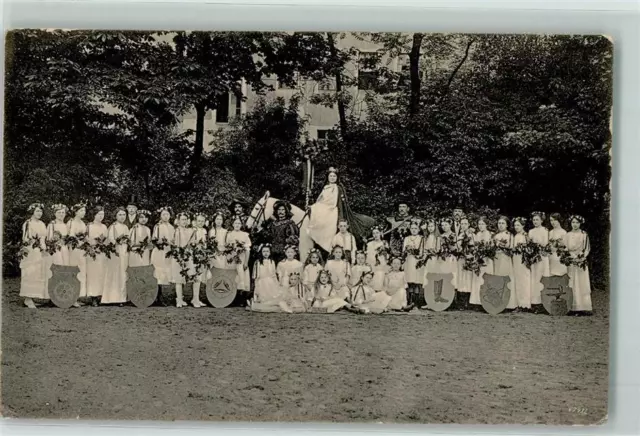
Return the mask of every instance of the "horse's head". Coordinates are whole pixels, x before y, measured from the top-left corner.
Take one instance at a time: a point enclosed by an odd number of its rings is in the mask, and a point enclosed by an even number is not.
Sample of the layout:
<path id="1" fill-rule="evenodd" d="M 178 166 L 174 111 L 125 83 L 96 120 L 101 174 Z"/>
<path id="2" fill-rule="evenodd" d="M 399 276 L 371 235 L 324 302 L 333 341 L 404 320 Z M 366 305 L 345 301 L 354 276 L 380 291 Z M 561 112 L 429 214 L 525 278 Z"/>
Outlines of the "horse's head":
<path id="1" fill-rule="evenodd" d="M 270 197 L 269 191 L 267 191 L 258 201 L 253 207 L 250 212 L 245 225 L 249 229 L 256 227 L 259 229 L 261 228 L 263 222 L 268 218 L 266 214 L 271 213 L 267 209 L 267 203 Z"/>

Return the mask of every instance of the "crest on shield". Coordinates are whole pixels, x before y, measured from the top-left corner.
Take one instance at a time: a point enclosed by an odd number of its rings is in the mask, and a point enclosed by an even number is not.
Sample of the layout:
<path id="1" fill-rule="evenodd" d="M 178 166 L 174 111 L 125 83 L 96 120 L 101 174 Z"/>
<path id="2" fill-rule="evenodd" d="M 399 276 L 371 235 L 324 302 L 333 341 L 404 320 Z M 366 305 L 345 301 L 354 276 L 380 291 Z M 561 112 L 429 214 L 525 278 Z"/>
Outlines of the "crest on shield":
<path id="1" fill-rule="evenodd" d="M 544 307 L 550 315 L 559 316 L 565 315 L 571 311 L 573 303 L 573 291 L 569 284 L 570 278 L 566 274 L 562 276 L 558 276 L 542 277 L 541 282 L 543 285 L 542 296 L 541 294 L 542 302 Z"/>
<path id="2" fill-rule="evenodd" d="M 48 283 L 48 289 L 50 298 L 53 304 L 60 308 L 70 308 L 76 302 L 79 297 L 81 284 L 77 277 L 80 271 L 77 266 L 66 266 L 53 264 L 51 268 L 52 275 Z"/>
<path id="3" fill-rule="evenodd" d="M 443 311 L 450 307 L 455 298 L 455 289 L 452 283 L 453 279 L 453 273 L 428 273 L 426 277 L 427 281 L 424 286 L 424 290 L 425 300 L 427 304 L 427 308 L 434 311 Z"/>
<path id="4" fill-rule="evenodd" d="M 206 293 L 208 301 L 213 307 L 222 308 L 229 306 L 234 301 L 237 292 L 236 275 L 236 269 L 222 269 L 213 267 L 211 271 L 211 277 L 207 280 Z"/>
<path id="5" fill-rule="evenodd" d="M 126 287 L 129 299 L 136 307 L 143 308 L 147 308 L 156 300 L 158 291 L 158 285 L 157 280 L 154 274 L 156 268 L 152 265 L 144 266 L 128 267 L 127 272 L 127 276 Z"/>
<path id="6" fill-rule="evenodd" d="M 490 314 L 495 315 L 499 314 L 507 308 L 511 295 L 511 289 L 507 286 L 511 280 L 508 276 L 499 276 L 486 273 L 483 276 L 484 282 L 480 288 L 480 297 L 481 303 L 485 311 Z"/>

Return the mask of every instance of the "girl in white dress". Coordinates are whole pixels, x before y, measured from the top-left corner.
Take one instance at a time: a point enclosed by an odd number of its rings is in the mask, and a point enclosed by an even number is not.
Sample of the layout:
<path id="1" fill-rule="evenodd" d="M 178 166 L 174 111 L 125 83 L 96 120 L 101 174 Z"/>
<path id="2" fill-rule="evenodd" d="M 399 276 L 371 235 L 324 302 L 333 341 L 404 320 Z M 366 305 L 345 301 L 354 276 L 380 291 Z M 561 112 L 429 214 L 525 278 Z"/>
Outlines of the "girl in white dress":
<path id="1" fill-rule="evenodd" d="M 573 215 L 570 219 L 572 230 L 565 235 L 565 245 L 571 257 L 571 263 L 568 267 L 568 273 L 570 280 L 570 286 L 573 291 L 573 302 L 572 311 L 579 315 L 590 315 L 592 311 L 591 290 L 587 258 L 590 252 L 590 245 L 588 235 L 581 227 L 585 222 L 584 218 L 578 215 Z"/>
<path id="2" fill-rule="evenodd" d="M 401 259 L 397 257 L 390 258 L 390 270 L 386 275 L 384 281 L 384 291 L 390 296 L 390 300 L 387 306 L 388 309 L 397 311 L 404 310 L 411 307 L 407 307 L 407 295 L 406 290 L 408 285 L 407 284 L 404 273 L 401 269 L 402 263 Z"/>
<path id="3" fill-rule="evenodd" d="M 452 274 L 452 279 L 451 283 L 454 288 L 457 288 L 457 277 L 458 269 L 456 252 L 457 250 L 457 240 L 456 236 L 452 231 L 453 220 L 449 217 L 441 219 L 441 225 L 442 232 L 440 235 L 438 243 L 437 271 L 443 274 Z"/>
<path id="4" fill-rule="evenodd" d="M 215 249 L 216 253 L 211 260 L 211 267 L 222 269 L 227 269 L 230 267 L 225 256 L 221 254 L 224 249 L 226 243 L 227 229 L 224 228 L 225 216 L 223 212 L 218 211 L 214 215 L 212 221 L 213 221 L 213 225 L 209 232 L 209 247 Z"/>
<path id="5" fill-rule="evenodd" d="M 549 233 L 549 241 L 551 252 L 549 256 L 549 274 L 552 276 L 562 276 L 567 274 L 567 267 L 560 261 L 559 250 L 565 249 L 565 235 L 568 233 L 563 229 L 560 221 L 562 217 L 557 213 L 550 214 L 550 223 L 552 227 Z"/>
<path id="6" fill-rule="evenodd" d="M 311 289 L 315 286 L 319 272 L 323 269 L 322 260 L 322 256 L 319 250 L 315 249 L 311 249 L 308 254 L 303 272 L 303 284 Z"/>
<path id="7" fill-rule="evenodd" d="M 304 266 L 300 261 L 296 259 L 297 251 L 296 247 L 292 245 L 287 245 L 285 248 L 285 254 L 286 258 L 280 262 L 277 266 L 277 273 L 279 280 L 280 286 L 286 290 L 289 286 L 289 278 L 291 273 L 297 272 L 298 274 L 302 274 Z"/>
<path id="8" fill-rule="evenodd" d="M 513 265 L 514 285 L 516 293 L 517 301 L 519 308 L 527 310 L 531 309 L 531 271 L 523 262 L 521 252 L 528 242 L 528 238 L 524 228 L 526 222 L 525 218 L 518 217 L 513 219 L 513 225 L 515 233 L 513 240 L 513 257 L 512 255 Z"/>
<path id="9" fill-rule="evenodd" d="M 116 221 L 109 227 L 108 234 L 108 241 L 115 246 L 115 252 L 106 262 L 106 270 L 101 304 L 110 304 L 117 303 L 122 306 L 127 301 L 126 280 L 126 273 L 128 265 L 128 252 L 129 230 L 125 223 L 126 215 L 126 210 L 121 207 L 116 210 Z"/>
<path id="10" fill-rule="evenodd" d="M 107 243 L 108 233 L 108 228 L 103 222 L 105 214 L 103 206 L 98 206 L 94 209 L 93 216 L 93 221 L 87 225 L 87 239 L 89 244 L 95 247 L 99 246 L 95 252 L 95 258 L 87 256 L 86 266 L 87 272 L 87 294 L 91 299 L 91 303 L 94 307 L 98 306 L 100 298 L 103 294 L 106 272 L 107 256 L 103 250 Z"/>
<path id="11" fill-rule="evenodd" d="M 156 303 L 163 306 L 165 305 L 162 298 L 163 288 L 170 285 L 171 275 L 171 259 L 166 256 L 171 249 L 171 246 L 175 232 L 175 228 L 170 222 L 172 211 L 170 207 L 164 206 L 157 211 L 160 215 L 160 221 L 154 226 L 152 234 L 152 242 L 154 247 L 151 253 L 151 263 L 154 267 L 154 275 L 157 280 L 158 286 L 158 294 Z"/>
<path id="12" fill-rule="evenodd" d="M 347 221 L 343 219 L 338 222 L 338 233 L 336 233 L 332 239 L 331 244 L 331 248 L 338 246 L 342 247 L 344 252 L 344 256 L 346 260 L 354 264 L 356 260 L 356 256 L 357 246 L 355 237 L 348 230 L 349 226 Z"/>
<path id="13" fill-rule="evenodd" d="M 516 309 L 518 306 L 513 265 L 511 254 L 511 249 L 513 246 L 513 236 L 508 230 L 508 218 L 505 216 L 500 216 L 497 223 L 498 231 L 494 236 L 494 242 L 496 246 L 496 255 L 493 263 L 495 275 L 509 277 L 510 280 L 507 286 L 510 290 L 510 298 L 506 309 Z"/>
<path id="14" fill-rule="evenodd" d="M 193 285 L 193 294 L 191 302 L 192 306 L 196 308 L 206 307 L 206 304 L 202 303 L 200 299 L 200 293 L 201 283 L 205 283 L 210 275 L 208 267 L 206 244 L 207 244 L 207 231 L 204 227 L 207 221 L 207 216 L 203 213 L 196 213 L 194 222 L 195 228 L 190 242 L 193 252 L 193 259 L 196 274 Z"/>
<path id="15" fill-rule="evenodd" d="M 405 278 L 408 285 L 408 300 L 410 305 L 414 306 L 419 303 L 418 301 L 424 280 L 424 268 L 418 268 L 418 260 L 424 255 L 424 238 L 420 234 L 420 220 L 412 220 L 410 227 L 410 235 L 405 237 L 403 245 L 403 253 L 405 257 L 404 268 Z"/>
<path id="16" fill-rule="evenodd" d="M 541 281 L 542 277 L 547 277 L 550 275 L 549 266 L 549 258 L 547 254 L 543 252 L 541 260 L 531 266 L 531 304 L 537 313 L 542 311 L 541 304 L 542 304 L 541 295 L 544 286 Z M 546 217 L 543 212 L 533 212 L 531 216 L 534 227 L 529 232 L 529 239 L 542 247 L 547 247 L 549 243 L 549 232 L 547 228 L 541 225 Z"/>
<path id="17" fill-rule="evenodd" d="M 351 268 L 352 273 L 350 278 L 349 287 L 352 288 L 356 286 L 360 283 L 362 277 L 365 272 L 372 272 L 372 269 L 370 265 L 366 264 L 366 256 L 365 252 L 361 251 L 356 251 L 356 262 Z"/>
<path id="18" fill-rule="evenodd" d="M 137 218 L 138 222 L 133 225 L 129 233 L 130 243 L 129 267 L 147 266 L 151 265 L 151 249 L 153 245 L 151 241 L 151 231 L 147 224 L 150 217 L 150 212 L 146 210 L 141 210 L 137 212 Z"/>
<path id="19" fill-rule="evenodd" d="M 385 312 L 389 303 L 392 298 L 385 292 L 376 292 L 370 285 L 374 275 L 372 271 L 366 271 L 363 274 L 359 282 L 351 291 L 350 303 L 354 309 L 362 313 L 372 313 L 379 314 Z"/>
<path id="20" fill-rule="evenodd" d="M 260 258 L 256 260 L 253 266 L 253 277 L 255 285 L 254 297 L 249 307 L 253 307 L 255 303 L 267 303 L 278 302 L 280 295 L 280 285 L 277 279 L 276 266 L 274 262 L 271 258 L 271 244 L 263 244 L 260 249 Z"/>
<path id="21" fill-rule="evenodd" d="M 481 306 L 480 289 L 484 281 L 483 274 L 494 274 L 494 267 L 493 258 L 484 257 L 482 260 L 484 265 L 480 267 L 480 271 L 479 274 L 473 273 L 470 302 L 471 305 Z M 487 228 L 487 224 L 486 219 L 480 218 L 477 223 L 478 232 L 474 235 L 474 240 L 476 247 L 493 246 L 493 235 Z"/>
<path id="22" fill-rule="evenodd" d="M 67 207 L 63 204 L 55 204 L 51 207 L 55 217 L 54 221 L 51 221 L 47 227 L 47 234 L 46 241 L 48 248 L 48 252 L 50 255 L 50 263 L 57 265 L 69 266 L 69 255 L 69 250 L 67 246 L 64 242 L 68 233 L 68 228 L 65 219 L 67 212 Z"/>
<path id="23" fill-rule="evenodd" d="M 195 274 L 193 263 L 189 250 L 189 244 L 195 230 L 186 226 L 190 223 L 188 213 L 182 212 L 177 214 L 177 226 L 174 233 L 172 246 L 173 252 L 171 259 L 171 283 L 175 283 L 176 293 L 176 307 L 180 308 L 188 306 L 184 300 L 184 286 Z"/>
<path id="24" fill-rule="evenodd" d="M 311 309 L 314 299 L 313 290 L 304 285 L 301 280 L 300 274 L 297 272 L 291 272 L 288 281 L 289 287 L 284 290 L 284 300 L 282 306 L 285 312 L 292 313 L 302 313 L 311 311 Z"/>
<path id="25" fill-rule="evenodd" d="M 470 229 L 469 220 L 465 217 L 460 218 L 460 231 L 457 238 L 457 247 L 459 255 L 457 262 L 457 295 L 459 298 L 458 310 L 463 310 L 468 309 L 472 286 L 474 272 L 464 268 L 467 262 L 466 256 L 471 256 L 471 251 L 474 245 L 474 234 Z"/>
<path id="26" fill-rule="evenodd" d="M 242 247 L 242 252 L 238 254 L 237 258 L 230 261 L 229 263 L 233 264 L 237 271 L 236 279 L 237 287 L 240 293 L 240 305 L 246 306 L 249 298 L 250 286 L 250 272 L 248 268 L 248 263 L 250 254 L 251 242 L 248 232 L 242 231 L 243 225 L 243 220 L 239 217 L 235 217 L 232 222 L 232 230 L 227 233 L 226 240 L 226 244 L 233 244 L 237 247 Z"/>
<path id="27" fill-rule="evenodd" d="M 331 276 L 331 282 L 338 296 L 346 301 L 349 296 L 349 290 L 348 285 L 351 275 L 351 264 L 347 261 L 343 259 L 343 249 L 339 245 L 333 248 L 331 256 L 327 262 L 325 267 Z"/>
<path id="28" fill-rule="evenodd" d="M 80 282 L 80 291 L 79 298 L 87 297 L 86 282 L 87 275 L 86 264 L 87 259 L 82 246 L 85 241 L 87 233 L 87 227 L 83 220 L 86 214 L 86 203 L 78 203 L 73 206 L 71 210 L 73 218 L 67 222 L 68 230 L 70 241 L 68 245 L 69 249 L 69 266 L 78 266 L 79 270 L 77 277 Z M 80 307 L 80 303 L 76 301 L 73 306 Z"/>
<path id="29" fill-rule="evenodd" d="M 317 281 L 314 287 L 314 298 L 313 307 L 328 313 L 333 313 L 343 308 L 350 307 L 344 295 L 340 290 L 335 288 L 331 281 L 331 274 L 328 270 L 323 270 L 319 273 Z"/>
<path id="30" fill-rule="evenodd" d="M 423 287 L 426 287 L 430 273 L 440 273 L 439 269 L 440 263 L 438 259 L 439 243 L 439 234 L 436 221 L 432 219 L 428 219 L 424 225 L 423 228 L 426 233 L 424 241 L 424 251 L 422 263 L 425 265 L 423 269 L 424 270 Z M 427 304 L 425 304 L 420 306 L 421 309 L 428 309 Z"/>
<path id="31" fill-rule="evenodd" d="M 366 252 L 366 263 L 372 267 L 374 275 L 371 285 L 376 291 L 380 291 L 384 290 L 384 280 L 385 276 L 388 271 L 388 259 L 390 251 L 388 242 L 382 239 L 382 230 L 378 225 L 372 228 L 372 234 L 373 240 L 367 243 Z"/>
<path id="32" fill-rule="evenodd" d="M 24 305 L 34 310 L 36 306 L 33 299 L 49 299 L 47 285 L 48 273 L 47 269 L 49 265 L 46 253 L 46 245 L 45 238 L 47 234 L 47 230 L 45 225 L 41 220 L 44 210 L 44 205 L 40 203 L 35 203 L 28 206 L 28 211 L 31 215 L 29 219 L 25 221 L 22 227 L 21 262 L 20 260 L 21 277 L 20 296 L 24 298 Z"/>

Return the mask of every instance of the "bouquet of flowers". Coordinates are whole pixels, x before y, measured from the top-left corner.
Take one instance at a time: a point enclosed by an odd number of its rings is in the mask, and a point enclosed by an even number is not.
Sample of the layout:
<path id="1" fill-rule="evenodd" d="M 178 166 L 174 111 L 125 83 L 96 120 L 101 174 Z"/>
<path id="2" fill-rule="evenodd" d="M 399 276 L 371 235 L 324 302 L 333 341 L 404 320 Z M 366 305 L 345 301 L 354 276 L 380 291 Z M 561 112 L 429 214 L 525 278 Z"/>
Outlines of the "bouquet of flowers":
<path id="1" fill-rule="evenodd" d="M 559 252 L 559 259 L 562 264 L 566 266 L 574 266 L 578 267 L 582 269 L 586 269 L 587 265 L 587 257 L 583 254 L 579 254 L 574 257 L 565 247 L 563 250 Z"/>
<path id="2" fill-rule="evenodd" d="M 464 256 L 464 263 L 463 268 L 464 270 L 473 272 L 477 275 L 480 275 L 480 270 L 483 265 L 484 267 L 484 259 L 480 258 L 473 253 L 469 253 Z"/>
<path id="3" fill-rule="evenodd" d="M 39 236 L 35 235 L 30 237 L 27 241 L 23 241 L 20 245 L 19 251 L 18 253 L 18 257 L 20 261 L 26 257 L 29 253 L 30 249 L 36 249 L 41 247 L 41 240 Z"/>
<path id="4" fill-rule="evenodd" d="M 152 244 L 149 237 L 145 237 L 143 240 L 130 246 L 128 250 L 132 253 L 138 254 L 141 258 L 144 256 L 145 251 L 150 250 L 153 248 L 154 244 Z"/>
<path id="5" fill-rule="evenodd" d="M 426 249 L 428 250 L 424 250 L 424 252 L 422 256 L 419 260 L 417 264 L 417 268 L 421 268 L 425 266 L 428 262 L 429 260 L 438 256 L 438 252 L 432 249 Z"/>
<path id="6" fill-rule="evenodd" d="M 240 241 L 231 242 L 226 244 L 223 253 L 226 257 L 229 263 L 234 263 L 239 264 L 243 262 L 241 256 L 246 250 L 244 243 Z"/>
<path id="7" fill-rule="evenodd" d="M 111 254 L 116 254 L 115 245 L 107 240 L 107 236 L 100 236 L 95 239 L 96 243 L 95 245 L 96 253 L 100 253 L 105 254 L 107 258 L 111 259 Z"/>
<path id="8" fill-rule="evenodd" d="M 170 246 L 170 243 L 166 237 L 159 238 L 153 237 L 151 240 L 152 245 L 159 250 L 162 251 L 167 247 Z"/>
<path id="9" fill-rule="evenodd" d="M 531 269 L 531 266 L 538 262 L 542 260 L 542 255 L 544 247 L 541 245 L 530 240 L 526 243 L 522 243 L 518 244 L 514 250 L 514 254 L 520 254 L 522 257 L 522 261 L 525 266 L 529 269 Z"/>
<path id="10" fill-rule="evenodd" d="M 128 245 L 130 241 L 129 235 L 125 234 L 121 235 L 122 236 L 117 237 L 115 241 L 116 245 Z"/>
<path id="11" fill-rule="evenodd" d="M 191 250 L 189 246 L 183 247 L 176 246 L 172 246 L 170 250 L 166 254 L 166 258 L 172 258 L 176 260 L 180 267 L 180 273 L 182 277 L 184 277 L 186 281 L 191 281 L 194 276 L 192 272 L 190 267 L 189 262 L 191 255 Z"/>
<path id="12" fill-rule="evenodd" d="M 63 237 L 63 243 L 68 246 L 71 251 L 77 248 L 81 249 L 85 241 L 86 237 L 86 233 L 78 233 L 74 235 L 67 235 Z"/>
<path id="13" fill-rule="evenodd" d="M 50 255 L 54 255 L 55 253 L 61 249 L 61 243 L 63 243 L 63 238 L 60 232 L 54 230 L 53 234 L 53 238 L 49 240 L 46 240 L 46 247 L 47 251 Z"/>
<path id="14" fill-rule="evenodd" d="M 449 256 L 458 257 L 458 251 L 456 243 L 455 235 L 451 234 L 450 236 L 442 238 L 439 253 L 438 251 L 438 256 L 442 261 L 447 260 Z"/>
<path id="15" fill-rule="evenodd" d="M 208 267 L 209 259 L 209 252 L 205 243 L 203 242 L 196 243 L 190 243 L 190 250 L 193 257 L 193 261 L 197 271 L 201 272 Z"/>
<path id="16" fill-rule="evenodd" d="M 462 235 L 461 244 L 461 249 L 457 253 L 457 257 L 460 259 L 465 259 L 469 255 L 475 253 L 475 247 L 473 241 L 473 237 L 470 232 L 466 232 Z"/>
<path id="17" fill-rule="evenodd" d="M 496 253 L 499 251 L 503 252 L 504 254 L 508 256 L 512 256 L 513 254 L 513 250 L 509 245 L 509 240 L 507 239 L 498 238 L 495 245 Z"/>
<path id="18" fill-rule="evenodd" d="M 480 241 L 476 246 L 476 250 L 478 258 L 483 260 L 483 264 L 486 259 L 493 259 L 496 257 L 497 249 L 496 245 L 492 241 L 486 242 L 488 241 Z"/>

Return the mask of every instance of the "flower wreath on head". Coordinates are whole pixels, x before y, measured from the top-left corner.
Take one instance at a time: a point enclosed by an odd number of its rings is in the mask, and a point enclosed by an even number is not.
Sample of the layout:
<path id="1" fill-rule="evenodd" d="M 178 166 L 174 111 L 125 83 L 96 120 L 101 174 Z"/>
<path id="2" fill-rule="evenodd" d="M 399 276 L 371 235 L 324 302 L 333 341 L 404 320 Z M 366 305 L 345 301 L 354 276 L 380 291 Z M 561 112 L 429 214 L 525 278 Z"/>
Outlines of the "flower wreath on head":
<path id="1" fill-rule="evenodd" d="M 35 209 L 40 208 L 44 213 L 45 208 L 43 203 L 41 203 L 35 202 L 37 203 L 33 203 L 28 206 L 27 211 L 31 213 L 35 211 Z"/>
<path id="2" fill-rule="evenodd" d="M 453 223 L 453 219 L 449 217 L 444 217 L 439 220 L 439 224 L 442 224 L 446 222 L 450 224 L 451 226 Z"/>
<path id="3" fill-rule="evenodd" d="M 142 209 L 137 212 L 139 216 L 140 215 L 145 216 L 145 217 L 150 218 L 152 214 L 151 213 L 150 211 L 145 209 Z"/>
<path id="4" fill-rule="evenodd" d="M 190 220 L 190 216 L 188 212 L 185 212 L 183 211 L 176 214 L 176 220 L 178 220 L 182 217 L 184 216 L 185 217 L 189 220 Z"/>
<path id="5" fill-rule="evenodd" d="M 173 209 L 169 206 L 163 206 L 159 208 L 158 208 L 156 212 L 159 214 L 160 214 L 165 211 L 169 212 L 170 215 L 173 215 Z"/>
<path id="6" fill-rule="evenodd" d="M 540 217 L 542 221 L 544 221 L 546 217 L 545 213 L 540 211 L 535 211 L 530 214 L 531 218 L 536 217 L 534 216 L 538 216 Z"/>
<path id="7" fill-rule="evenodd" d="M 338 174 L 339 173 L 337 169 L 338 168 L 333 167 L 329 167 L 329 169 L 327 171 L 328 175 L 330 173 Z"/>
<path id="8" fill-rule="evenodd" d="M 285 252 L 290 249 L 293 249 L 297 254 L 298 250 L 298 247 L 296 245 L 292 244 L 287 244 L 286 246 L 285 244 L 284 250 Z"/>
<path id="9" fill-rule="evenodd" d="M 60 203 L 56 203 L 55 205 L 54 203 L 51 207 L 52 212 L 55 213 L 59 210 L 65 210 L 65 212 L 68 211 L 68 207 L 64 204 Z"/>
<path id="10" fill-rule="evenodd" d="M 268 248 L 270 249 L 272 248 L 272 244 L 267 242 L 267 243 L 260 244 L 258 248 L 258 252 L 261 252 L 264 248 Z"/>
<path id="11" fill-rule="evenodd" d="M 74 213 L 74 214 L 81 209 L 84 208 L 86 209 L 87 205 L 87 202 L 83 200 L 81 200 L 81 201 L 73 205 L 71 209 L 72 213 Z"/>
<path id="12" fill-rule="evenodd" d="M 371 230 L 372 234 L 374 230 L 378 230 L 381 233 L 385 232 L 384 231 L 382 226 L 377 224 L 371 228 Z"/>
<path id="13" fill-rule="evenodd" d="M 586 222 L 585 218 L 580 215 L 571 215 L 569 219 L 569 223 L 571 223 L 574 219 L 576 220 L 582 225 Z"/>
<path id="14" fill-rule="evenodd" d="M 512 227 L 514 226 L 516 222 L 520 222 L 523 226 L 527 223 L 527 219 L 523 217 L 514 217 L 511 222 Z"/>
<path id="15" fill-rule="evenodd" d="M 198 217 L 200 217 L 204 218 L 205 222 L 203 226 L 208 227 L 210 220 L 209 222 L 209 218 L 206 213 L 198 211 L 197 211 L 192 214 L 192 216 L 194 221 L 196 221 Z"/>

